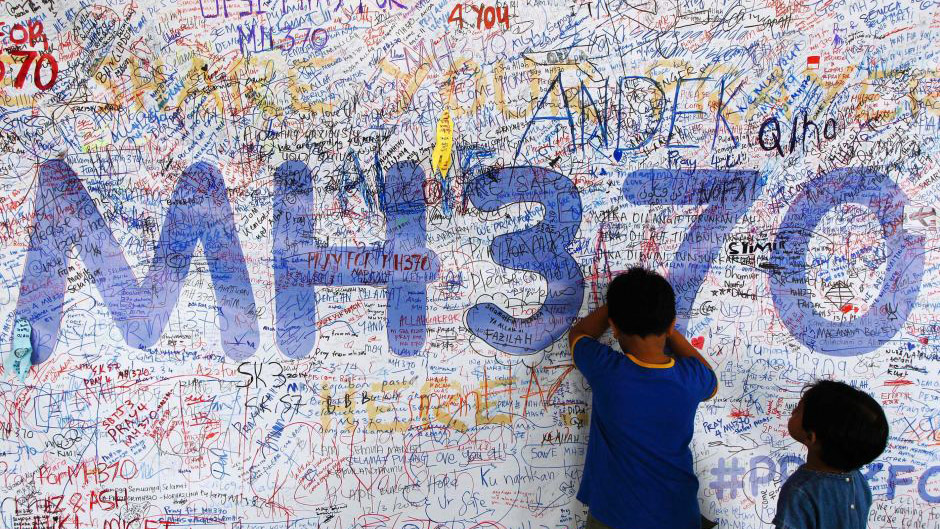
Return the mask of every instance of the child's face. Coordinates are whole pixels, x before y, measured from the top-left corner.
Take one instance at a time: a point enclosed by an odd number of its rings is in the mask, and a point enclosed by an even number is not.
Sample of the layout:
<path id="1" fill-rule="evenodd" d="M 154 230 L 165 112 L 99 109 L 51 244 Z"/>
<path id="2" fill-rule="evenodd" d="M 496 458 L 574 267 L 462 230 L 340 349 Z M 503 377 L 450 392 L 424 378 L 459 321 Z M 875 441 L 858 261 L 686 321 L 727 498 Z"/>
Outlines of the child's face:
<path id="1" fill-rule="evenodd" d="M 798 404 L 794 409 L 788 422 L 788 432 L 793 439 L 805 445 L 809 444 L 808 434 L 803 428 L 803 420 L 804 400 L 802 397 Z"/>

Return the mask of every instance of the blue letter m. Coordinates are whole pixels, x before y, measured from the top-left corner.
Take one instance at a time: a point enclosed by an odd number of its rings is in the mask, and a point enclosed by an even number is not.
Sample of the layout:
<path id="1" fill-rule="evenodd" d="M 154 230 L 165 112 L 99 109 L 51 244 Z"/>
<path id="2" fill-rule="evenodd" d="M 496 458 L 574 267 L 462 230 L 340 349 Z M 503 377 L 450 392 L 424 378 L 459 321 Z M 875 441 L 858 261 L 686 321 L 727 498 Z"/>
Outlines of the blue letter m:
<path id="1" fill-rule="evenodd" d="M 51 355 L 57 342 L 64 305 L 69 256 L 73 249 L 77 251 L 126 342 L 134 348 L 150 347 L 157 342 L 175 306 L 188 271 L 197 241 L 202 243 L 215 291 L 223 348 L 228 357 L 238 360 L 252 356 L 257 345 L 258 333 L 253 294 L 222 176 L 216 168 L 204 163 L 196 163 L 183 172 L 170 200 L 170 204 L 147 274 L 141 282 L 137 280 L 118 242 L 76 173 L 63 160 L 45 162 L 40 168 L 35 201 L 35 217 L 30 232 L 28 253 L 15 316 L 27 319 L 33 327 L 33 364 L 43 362 Z"/>

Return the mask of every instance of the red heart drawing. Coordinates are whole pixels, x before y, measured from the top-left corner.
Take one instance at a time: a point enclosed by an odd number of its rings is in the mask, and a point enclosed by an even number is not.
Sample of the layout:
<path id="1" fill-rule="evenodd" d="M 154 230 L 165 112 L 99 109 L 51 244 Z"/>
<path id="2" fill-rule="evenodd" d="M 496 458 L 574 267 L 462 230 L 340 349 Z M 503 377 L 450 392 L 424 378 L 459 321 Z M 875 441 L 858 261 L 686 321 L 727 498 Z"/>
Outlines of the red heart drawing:
<path id="1" fill-rule="evenodd" d="M 692 339 L 690 342 L 695 348 L 699 349 L 703 349 L 704 343 L 705 340 L 703 336 L 699 336 Z"/>

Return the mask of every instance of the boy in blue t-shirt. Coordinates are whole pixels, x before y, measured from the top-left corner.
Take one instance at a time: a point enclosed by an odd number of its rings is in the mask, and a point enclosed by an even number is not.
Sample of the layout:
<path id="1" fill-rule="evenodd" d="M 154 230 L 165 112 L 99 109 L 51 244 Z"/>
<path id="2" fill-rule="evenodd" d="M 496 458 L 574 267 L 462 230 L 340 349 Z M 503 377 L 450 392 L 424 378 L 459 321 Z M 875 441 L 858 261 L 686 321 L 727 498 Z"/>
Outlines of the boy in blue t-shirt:
<path id="1" fill-rule="evenodd" d="M 675 293 L 666 279 L 656 273 L 640 268 L 634 268 L 612 280 L 608 288 L 606 304 L 579 321 L 570 329 L 569 340 L 575 364 L 592 387 L 592 407 L 585 467 L 577 498 L 589 507 L 588 528 L 645 529 L 699 529 L 702 522 L 697 499 L 698 481 L 693 471 L 693 459 L 689 444 L 692 438 L 694 417 L 699 403 L 712 397 L 717 391 L 717 379 L 709 364 L 689 342 L 675 330 Z M 596 341 L 610 327 L 624 354 Z M 667 343 L 676 357 L 665 355 Z"/>
<path id="2" fill-rule="evenodd" d="M 783 485 L 778 501 L 776 515 L 773 522 L 777 529 L 865 529 L 872 500 L 871 491 L 858 469 L 878 457 L 887 445 L 889 427 L 882 407 L 868 394 L 841 382 L 823 380 L 809 386 L 789 419 L 788 428 L 791 437 L 808 448 L 807 462 L 794 472 Z"/>

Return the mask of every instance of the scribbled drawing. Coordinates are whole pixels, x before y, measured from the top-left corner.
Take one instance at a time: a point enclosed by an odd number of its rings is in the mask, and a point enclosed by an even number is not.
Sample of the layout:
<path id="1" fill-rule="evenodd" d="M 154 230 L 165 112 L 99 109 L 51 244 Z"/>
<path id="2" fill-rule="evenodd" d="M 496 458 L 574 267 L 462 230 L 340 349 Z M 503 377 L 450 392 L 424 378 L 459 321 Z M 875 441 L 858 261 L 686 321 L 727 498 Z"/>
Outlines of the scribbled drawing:
<path id="1" fill-rule="evenodd" d="M 855 294 L 852 287 L 846 281 L 838 280 L 828 285 L 828 286 L 825 292 L 826 299 L 835 307 L 840 310 L 850 304 L 855 298 Z"/>

